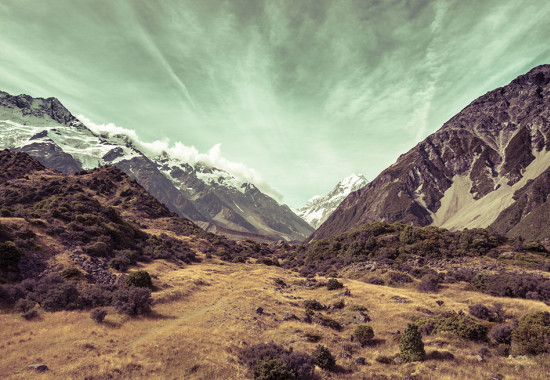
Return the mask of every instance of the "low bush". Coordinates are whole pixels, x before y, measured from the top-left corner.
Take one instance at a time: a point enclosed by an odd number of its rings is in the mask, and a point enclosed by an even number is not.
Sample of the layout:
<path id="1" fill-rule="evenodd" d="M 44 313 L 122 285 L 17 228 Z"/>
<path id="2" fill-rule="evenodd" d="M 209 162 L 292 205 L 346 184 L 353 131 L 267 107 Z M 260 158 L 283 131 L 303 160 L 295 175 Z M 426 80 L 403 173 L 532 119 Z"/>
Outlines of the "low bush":
<path id="1" fill-rule="evenodd" d="M 433 325 L 433 332 L 437 333 L 444 332 L 448 332 L 463 338 L 476 341 L 486 339 L 488 328 L 488 326 L 478 321 L 471 317 L 461 313 L 447 312 L 435 316 L 422 318 L 414 322 L 417 326 L 421 326 L 427 324 Z"/>
<path id="2" fill-rule="evenodd" d="M 390 364 L 393 362 L 393 358 L 388 356 L 382 355 L 378 356 L 374 359 L 379 363 L 386 364 Z"/>
<path id="3" fill-rule="evenodd" d="M 18 248 L 14 242 L 10 241 L 6 241 L 4 242 L 0 242 L 0 270 L 7 269 L 16 264 L 21 260 L 22 255 L 22 251 Z"/>
<path id="4" fill-rule="evenodd" d="M 390 272 L 389 275 L 390 280 L 390 284 L 394 284 L 400 285 L 413 282 L 413 281 L 412 277 L 406 274 L 398 272 Z"/>
<path id="5" fill-rule="evenodd" d="M 476 304 L 469 306 L 469 313 L 473 316 L 480 319 L 492 322 L 502 322 L 505 318 L 505 314 L 501 304 L 496 303 L 493 307 L 488 307 L 482 304 Z"/>
<path id="6" fill-rule="evenodd" d="M 98 323 L 102 323 L 104 320 L 107 314 L 107 310 L 99 308 L 98 309 L 94 309 L 90 314 L 91 319 Z"/>
<path id="7" fill-rule="evenodd" d="M 293 352 L 271 342 L 266 344 L 259 344 L 249 347 L 243 351 L 243 359 L 252 371 L 255 379 L 285 379 L 308 380 L 313 378 L 315 359 L 309 355 L 301 352 Z"/>
<path id="8" fill-rule="evenodd" d="M 16 312 L 23 313 L 27 312 L 35 307 L 36 303 L 36 302 L 26 299 L 19 299 L 15 304 L 14 309 Z"/>
<path id="9" fill-rule="evenodd" d="M 109 246 L 104 242 L 100 241 L 96 241 L 98 242 L 91 243 L 87 245 L 83 248 L 84 252 L 91 256 L 100 257 L 104 257 L 109 256 L 110 252 Z"/>
<path id="10" fill-rule="evenodd" d="M 325 306 L 320 303 L 316 300 L 305 300 L 303 304 L 306 309 L 309 310 L 322 310 L 326 308 Z"/>
<path id="11" fill-rule="evenodd" d="M 138 270 L 127 275 L 125 279 L 126 286 L 133 287 L 152 288 L 152 281 L 150 276 L 148 272 L 144 270 Z"/>
<path id="12" fill-rule="evenodd" d="M 430 275 L 424 275 L 421 279 L 417 287 L 418 290 L 422 292 L 437 292 L 439 287 L 439 278 L 436 276 L 432 275 L 428 274 Z"/>
<path id="13" fill-rule="evenodd" d="M 253 372 L 253 376 L 255 380 L 292 380 L 297 379 L 295 375 L 287 366 L 282 360 L 278 359 L 266 359 L 258 361 L 254 367 Z"/>
<path id="14" fill-rule="evenodd" d="M 320 313 L 317 313 L 315 317 L 317 318 L 317 322 L 323 326 L 328 327 L 335 330 L 341 330 L 342 328 L 341 324 L 335 320 L 331 318 Z"/>
<path id="15" fill-rule="evenodd" d="M 530 354 L 535 355 L 550 352 L 550 312 L 537 312 L 522 316 L 518 322 L 518 326 L 512 331 L 512 347 L 515 354 Z"/>
<path id="16" fill-rule="evenodd" d="M 488 335 L 495 343 L 508 345 L 511 343 L 512 335 L 512 327 L 505 325 L 497 325 L 492 327 Z"/>
<path id="17" fill-rule="evenodd" d="M 31 320 L 37 317 L 38 317 L 39 314 L 37 310 L 36 309 L 32 309 L 25 312 L 20 316 L 22 317 L 26 320 Z"/>
<path id="18" fill-rule="evenodd" d="M 365 325 L 361 325 L 356 327 L 354 331 L 353 335 L 362 346 L 366 345 L 372 340 L 374 336 L 374 332 L 371 326 Z"/>
<path id="19" fill-rule="evenodd" d="M 113 295 L 113 305 L 117 311 L 132 316 L 140 315 L 149 312 L 152 304 L 151 291 L 146 288 L 130 286 L 132 287 L 122 287 L 116 290 Z"/>
<path id="20" fill-rule="evenodd" d="M 318 345 L 313 353 L 316 363 L 320 368 L 331 371 L 335 369 L 336 363 L 334 356 L 331 354 L 330 350 L 322 345 Z"/>
<path id="21" fill-rule="evenodd" d="M 380 285 L 385 285 L 385 281 L 384 280 L 380 278 L 375 276 L 371 276 L 364 281 L 369 284 Z"/>
<path id="22" fill-rule="evenodd" d="M 417 326 L 414 324 L 409 324 L 403 333 L 400 339 L 400 356 L 403 361 L 408 362 L 422 361 L 426 359 L 426 354 L 424 348 L 424 343 L 422 342 L 422 338 Z"/>
<path id="23" fill-rule="evenodd" d="M 474 289 L 494 296 L 520 298 L 526 298 L 544 300 L 550 300 L 550 282 L 548 278 L 541 275 L 530 273 L 522 273 L 503 272 L 494 274 L 481 273 L 475 276 L 471 283 L 470 287 Z"/>
<path id="24" fill-rule="evenodd" d="M 328 290 L 333 290 L 338 289 L 343 287 L 343 283 L 340 282 L 336 279 L 332 278 L 328 280 L 327 285 L 326 285 Z"/>

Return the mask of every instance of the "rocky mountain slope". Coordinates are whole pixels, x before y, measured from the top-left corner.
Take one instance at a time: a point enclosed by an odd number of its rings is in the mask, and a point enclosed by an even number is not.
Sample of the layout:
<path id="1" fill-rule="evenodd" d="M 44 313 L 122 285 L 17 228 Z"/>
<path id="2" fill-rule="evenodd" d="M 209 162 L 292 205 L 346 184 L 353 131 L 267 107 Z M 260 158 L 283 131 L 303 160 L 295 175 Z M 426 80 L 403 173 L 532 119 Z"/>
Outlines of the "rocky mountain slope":
<path id="1" fill-rule="evenodd" d="M 329 218 L 310 238 L 317 239 L 356 228 L 369 221 L 400 221 L 422 226 L 431 224 L 452 229 L 494 226 L 500 231 L 514 235 L 529 234 L 531 238 L 550 237 L 544 230 L 534 231 L 529 220 L 542 218 L 550 189 L 544 185 L 550 161 L 550 65 L 541 65 L 515 79 L 508 85 L 491 91 L 477 99 L 448 121 L 441 128 L 398 159 L 396 163 L 385 170 L 364 188 L 349 195 Z"/>
<path id="2" fill-rule="evenodd" d="M 354 173 L 340 181 L 331 192 L 324 196 L 314 196 L 301 208 L 297 210 L 297 214 L 314 228 L 318 228 L 334 211 L 338 206 L 351 192 L 356 191 L 365 186 L 369 181 L 362 175 Z"/>
<path id="3" fill-rule="evenodd" d="M 172 211 L 183 217 L 189 218 L 208 231 L 217 232 L 236 238 L 250 238 L 263 241 L 301 241 L 314 230 L 285 205 L 280 205 L 273 199 L 260 191 L 252 184 L 241 181 L 225 171 L 199 163 L 194 166 L 164 154 L 157 156 L 149 156 L 140 151 L 126 135 L 97 135 L 78 120 L 56 98 L 40 99 L 25 95 L 13 96 L 0 91 L 0 147 L 28 153 L 46 166 L 67 173 L 108 165 L 115 165 L 144 186 L 147 190 Z"/>

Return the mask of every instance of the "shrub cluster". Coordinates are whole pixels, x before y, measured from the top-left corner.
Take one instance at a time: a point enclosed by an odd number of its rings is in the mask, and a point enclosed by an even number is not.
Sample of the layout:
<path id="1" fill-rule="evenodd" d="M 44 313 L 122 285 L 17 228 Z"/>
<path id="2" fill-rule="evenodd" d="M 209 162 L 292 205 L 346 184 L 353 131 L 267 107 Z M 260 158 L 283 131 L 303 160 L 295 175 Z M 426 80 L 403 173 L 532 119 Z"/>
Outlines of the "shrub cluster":
<path id="1" fill-rule="evenodd" d="M 308 245 L 302 246 L 289 258 L 287 265 L 291 267 L 302 267 L 299 274 L 306 276 L 318 273 L 326 275 L 348 265 L 369 260 L 392 263 L 396 262 L 402 262 L 411 257 L 418 257 L 432 259 L 451 258 L 465 256 L 478 256 L 487 254 L 494 248 L 505 241 L 505 238 L 486 229 L 475 229 L 459 231 L 450 231 L 432 226 L 424 227 L 413 227 L 399 222 L 390 224 L 382 222 L 367 223 L 357 230 L 315 241 Z M 419 277 L 428 274 L 419 271 Z"/>
<path id="2" fill-rule="evenodd" d="M 470 286 L 471 288 L 494 296 L 520 298 L 543 300 L 550 300 L 550 282 L 548 278 L 541 275 L 530 273 L 522 273 L 500 272 L 502 273 L 492 274 L 482 273 L 478 274 L 473 278 Z"/>
<path id="3" fill-rule="evenodd" d="M 152 288 L 152 281 L 150 276 L 148 272 L 144 270 L 139 270 L 128 274 L 125 278 L 125 282 L 126 286 L 133 287 Z"/>
<path id="4" fill-rule="evenodd" d="M 439 282 L 440 280 L 438 276 L 435 276 L 431 274 L 427 274 L 422 277 L 421 280 L 417 286 L 417 290 L 424 292 L 437 292 L 439 288 Z"/>
<path id="5" fill-rule="evenodd" d="M 473 318 L 462 313 L 450 312 L 446 312 L 430 317 L 421 318 L 414 322 L 416 326 L 420 327 L 423 331 L 428 333 L 449 332 L 463 338 L 476 341 L 485 339 L 488 331 L 488 326 L 479 322 Z"/>
<path id="6" fill-rule="evenodd" d="M 550 352 L 550 312 L 537 312 L 535 313 L 527 314 L 521 317 L 516 328 L 512 331 L 512 348 L 515 354 L 530 354 L 535 355 Z"/>
<path id="7" fill-rule="evenodd" d="M 343 283 L 340 282 L 336 279 L 332 278 L 330 279 L 329 279 L 326 285 L 328 290 L 335 290 L 343 287 Z"/>
<path id="8" fill-rule="evenodd" d="M 374 337 L 374 332 L 371 326 L 367 325 L 361 325 L 356 327 L 354 331 L 353 335 L 362 346 L 369 344 L 369 343 Z"/>
<path id="9" fill-rule="evenodd" d="M 327 348 L 322 345 L 318 345 L 313 353 L 316 363 L 320 368 L 325 369 L 330 371 L 334 370 L 336 366 L 336 362 L 334 357 L 328 348 Z"/>
<path id="10" fill-rule="evenodd" d="M 426 354 L 424 348 L 424 343 L 422 342 L 422 338 L 417 326 L 414 324 L 409 324 L 403 333 L 400 339 L 400 355 L 402 360 L 409 362 L 422 361 L 426 359 Z"/>
<path id="11" fill-rule="evenodd" d="M 491 322 L 503 322 L 505 319 L 505 313 L 503 309 L 502 304 L 496 303 L 491 307 L 486 306 L 480 303 L 469 306 L 469 313 L 473 316 L 477 318 Z"/>
<path id="12" fill-rule="evenodd" d="M 243 359 L 246 363 L 253 373 L 254 379 L 285 379 L 308 380 L 313 378 L 315 359 L 309 355 L 301 352 L 295 352 L 286 349 L 273 343 L 265 343 L 251 346 L 243 351 Z"/>
<path id="13" fill-rule="evenodd" d="M 152 303 L 151 291 L 145 288 L 131 287 L 121 286 L 123 287 L 95 285 L 88 286 L 79 291 L 72 283 L 66 280 L 58 274 L 51 274 L 37 279 L 27 279 L 19 283 L 0 286 L 0 304 L 13 307 L 20 312 L 27 312 L 37 304 L 45 311 L 52 312 L 63 310 L 70 310 L 108 306 L 113 306 L 119 311 L 129 315 L 137 315 L 150 311 Z"/>

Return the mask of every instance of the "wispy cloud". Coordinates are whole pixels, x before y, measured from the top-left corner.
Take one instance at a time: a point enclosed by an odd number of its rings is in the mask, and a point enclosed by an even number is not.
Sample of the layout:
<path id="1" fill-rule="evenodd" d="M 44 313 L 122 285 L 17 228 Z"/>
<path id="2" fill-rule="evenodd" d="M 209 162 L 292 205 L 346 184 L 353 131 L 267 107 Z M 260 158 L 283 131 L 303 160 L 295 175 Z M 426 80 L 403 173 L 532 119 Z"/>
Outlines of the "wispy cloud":
<path id="1" fill-rule="evenodd" d="M 195 146 L 188 146 L 180 142 L 176 142 L 172 143 L 169 139 L 157 140 L 150 142 L 144 141 L 140 139 L 136 131 L 117 126 L 113 123 L 103 124 L 97 124 L 93 122 L 84 115 L 78 115 L 78 119 L 82 121 L 90 130 L 97 134 L 105 134 L 112 137 L 119 137 L 123 136 L 131 141 L 135 147 L 151 158 L 158 157 L 165 153 L 172 157 L 193 165 L 200 163 L 223 170 L 231 174 L 236 178 L 244 182 L 249 182 L 254 184 L 262 191 L 279 201 L 282 201 L 282 195 L 270 185 L 265 180 L 259 172 L 240 162 L 234 162 L 224 157 L 221 150 L 221 143 L 216 144 L 205 153 L 201 153 Z"/>
<path id="2" fill-rule="evenodd" d="M 266 1 L 170 0 L 155 3 L 147 0 L 93 1 L 62 0 L 51 2 L 23 0 L 2 2 L 0 6 L 0 48 L 3 53 L 0 68 L 0 88 L 40 96 L 56 96 L 75 113 L 83 113 L 99 123 L 113 123 L 135 129 L 143 141 L 182 141 L 205 156 L 215 144 L 223 144 L 223 156 L 252 167 L 285 196 L 284 201 L 297 208 L 312 195 L 328 191 L 342 178 L 355 171 L 372 178 L 421 139 L 438 129 L 444 122 L 477 97 L 537 65 L 550 62 L 550 24 L 546 19 L 550 11 L 549 1 L 488 0 L 483 2 L 466 0 L 409 1 L 341 0 Z"/>

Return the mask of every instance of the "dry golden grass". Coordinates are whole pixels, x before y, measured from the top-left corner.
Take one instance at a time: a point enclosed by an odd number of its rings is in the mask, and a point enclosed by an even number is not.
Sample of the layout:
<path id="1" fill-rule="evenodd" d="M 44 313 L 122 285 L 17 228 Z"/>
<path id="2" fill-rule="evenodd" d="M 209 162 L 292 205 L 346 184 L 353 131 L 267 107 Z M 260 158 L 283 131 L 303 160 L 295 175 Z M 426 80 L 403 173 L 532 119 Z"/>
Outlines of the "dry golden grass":
<path id="1" fill-rule="evenodd" d="M 352 343 L 353 357 L 361 356 L 367 359 L 367 366 L 356 365 L 352 359 L 339 357 L 355 327 L 352 319 L 357 312 L 347 309 L 323 312 L 343 324 L 342 332 L 299 321 L 280 321 L 287 310 L 302 319 L 304 315 L 303 300 L 314 299 L 329 305 L 339 299 L 334 297 L 341 290 L 329 291 L 324 287 L 313 289 L 290 284 L 298 280 L 297 274 L 276 267 L 248 264 L 230 264 L 211 259 L 181 269 L 171 262 L 157 261 L 142 267 L 153 275 L 156 288 L 154 311 L 151 315 L 132 319 L 110 310 L 103 324 L 96 324 L 85 311 L 42 313 L 37 320 L 28 322 L 13 314 L 0 314 L 0 379 L 100 379 L 115 378 L 150 379 L 243 379 L 248 377 L 247 369 L 239 362 L 239 352 L 246 346 L 270 341 L 311 354 L 317 343 L 308 342 L 304 333 L 316 333 L 322 337 L 320 343 L 330 348 L 342 368 L 353 371 L 343 371 L 330 375 L 334 379 L 358 379 L 375 374 L 404 376 L 413 374 L 422 379 L 485 379 L 498 372 L 508 379 L 546 379 L 550 364 L 548 356 L 525 360 L 491 357 L 481 364 L 473 357 L 482 345 L 449 336 L 431 336 L 424 339 L 428 355 L 435 349 L 453 352 L 456 360 L 384 365 L 374 360 L 379 355 L 396 355 L 399 346 L 392 331 L 404 329 L 412 317 L 425 315 L 417 309 L 467 310 L 470 304 L 501 302 L 508 311 L 517 315 L 547 309 L 542 302 L 499 298 L 462 290 L 459 284 L 449 286 L 436 294 L 420 293 L 413 289 L 371 285 L 355 280 L 342 280 L 352 295 L 344 298 L 347 306 L 354 304 L 367 306 L 378 345 L 363 348 Z M 50 370 L 42 375 L 34 373 L 26 367 L 35 363 L 45 363 Z M 401 304 L 390 301 L 391 296 L 407 297 L 413 303 Z M 276 287 L 274 278 L 280 278 L 290 286 L 284 288 Z M 264 308 L 264 315 L 257 315 L 254 310 L 260 305 Z M 444 300 L 442 308 L 436 305 L 435 300 Z M 318 376 L 325 379 L 326 375 L 318 368 Z"/>

